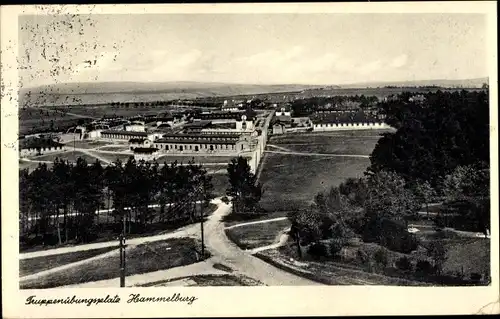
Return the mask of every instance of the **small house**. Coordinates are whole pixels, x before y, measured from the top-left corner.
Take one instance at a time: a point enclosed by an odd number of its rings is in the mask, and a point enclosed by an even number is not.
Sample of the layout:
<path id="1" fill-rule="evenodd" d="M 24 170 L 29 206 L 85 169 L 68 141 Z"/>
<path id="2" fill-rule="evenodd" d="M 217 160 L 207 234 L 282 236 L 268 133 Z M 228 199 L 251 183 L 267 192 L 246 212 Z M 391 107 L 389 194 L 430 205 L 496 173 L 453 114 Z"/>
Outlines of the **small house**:
<path id="1" fill-rule="evenodd" d="M 158 155 L 158 150 L 157 148 L 149 147 L 138 147 L 133 150 L 134 154 L 134 158 L 137 162 L 142 160 L 147 161 L 153 161 L 157 159 Z"/>
<path id="2" fill-rule="evenodd" d="M 35 137 L 33 138 L 29 138 L 21 139 L 19 142 L 20 156 L 22 157 L 29 156 L 33 156 L 53 153 L 62 152 L 66 150 L 66 146 L 53 140 L 49 138 L 39 138 Z"/>
<path id="3" fill-rule="evenodd" d="M 132 138 L 129 140 L 129 144 L 130 150 L 134 150 L 136 148 L 140 148 L 149 147 L 151 146 L 151 142 L 149 139 L 145 138 Z"/>

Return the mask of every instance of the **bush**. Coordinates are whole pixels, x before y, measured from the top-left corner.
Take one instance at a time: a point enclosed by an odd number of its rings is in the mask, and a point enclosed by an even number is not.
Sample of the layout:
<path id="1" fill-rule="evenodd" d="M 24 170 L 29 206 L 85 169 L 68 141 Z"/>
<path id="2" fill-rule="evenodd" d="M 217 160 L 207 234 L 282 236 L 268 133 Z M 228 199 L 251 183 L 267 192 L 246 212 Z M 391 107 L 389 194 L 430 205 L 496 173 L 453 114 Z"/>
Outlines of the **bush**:
<path id="1" fill-rule="evenodd" d="M 412 264 L 408 257 L 405 256 L 400 258 L 396 261 L 396 267 L 401 270 L 404 271 L 411 271 L 412 269 Z"/>
<path id="2" fill-rule="evenodd" d="M 333 258 L 334 257 L 338 257 L 341 251 L 343 246 L 344 246 L 342 241 L 337 240 L 333 240 L 330 244 L 330 252 Z"/>
<path id="3" fill-rule="evenodd" d="M 375 252 L 374 257 L 375 262 L 379 265 L 386 267 L 388 263 L 388 256 L 387 251 L 383 248 L 381 248 Z"/>
<path id="4" fill-rule="evenodd" d="M 357 258 L 360 262 L 364 264 L 365 263 L 369 262 L 369 258 L 368 254 L 364 251 L 360 249 L 357 252 Z"/>
<path id="5" fill-rule="evenodd" d="M 327 251 L 327 247 L 323 243 L 317 242 L 317 243 L 310 244 L 312 245 L 308 248 L 308 254 L 316 258 L 326 257 L 328 253 Z"/>
<path id="6" fill-rule="evenodd" d="M 403 253 L 409 253 L 418 248 L 418 240 L 415 235 L 408 232 L 405 224 L 403 223 L 387 219 L 371 219 L 366 225 L 363 234 L 363 240 L 366 242 L 377 242 L 383 246 L 391 250 Z"/>
<path id="7" fill-rule="evenodd" d="M 426 260 L 419 260 L 416 265 L 416 272 L 420 274 L 425 275 L 432 274 L 433 272 L 433 268 L 430 262 Z"/>

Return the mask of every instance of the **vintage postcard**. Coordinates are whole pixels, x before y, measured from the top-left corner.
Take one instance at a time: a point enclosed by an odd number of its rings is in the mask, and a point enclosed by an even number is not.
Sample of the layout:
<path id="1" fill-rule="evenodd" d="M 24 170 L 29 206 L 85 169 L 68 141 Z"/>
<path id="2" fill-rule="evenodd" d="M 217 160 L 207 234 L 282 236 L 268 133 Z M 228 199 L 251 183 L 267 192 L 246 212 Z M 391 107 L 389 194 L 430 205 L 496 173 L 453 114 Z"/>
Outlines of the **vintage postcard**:
<path id="1" fill-rule="evenodd" d="M 252 4 L 1 6 L 2 304 L 5 318 L 176 317 L 309 315 L 486 314 L 499 313 L 498 238 L 498 104 L 496 2 Z"/>

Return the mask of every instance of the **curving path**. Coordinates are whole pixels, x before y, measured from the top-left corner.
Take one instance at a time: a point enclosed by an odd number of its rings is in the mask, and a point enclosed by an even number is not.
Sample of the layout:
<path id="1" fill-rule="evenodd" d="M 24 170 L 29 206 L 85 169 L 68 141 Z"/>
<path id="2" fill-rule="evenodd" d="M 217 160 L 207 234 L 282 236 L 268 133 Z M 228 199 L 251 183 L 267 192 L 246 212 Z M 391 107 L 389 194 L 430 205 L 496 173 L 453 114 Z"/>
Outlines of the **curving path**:
<path id="1" fill-rule="evenodd" d="M 242 274 L 257 280 L 269 286 L 290 285 L 300 286 L 305 285 L 320 285 L 320 284 L 292 274 L 277 268 L 242 250 L 229 240 L 225 233 L 225 227 L 221 220 L 226 215 L 231 211 L 231 205 L 220 202 L 218 209 L 213 213 L 205 224 L 206 235 L 205 242 L 210 252 L 213 253 L 215 259 L 223 263 L 228 265 Z"/>
<path id="2" fill-rule="evenodd" d="M 286 241 L 285 235 L 280 236 L 279 243 L 263 247 L 255 251 L 243 251 L 228 239 L 225 233 L 225 226 L 221 219 L 231 211 L 231 205 L 224 203 L 217 197 L 211 202 L 218 206 L 215 212 L 210 215 L 205 223 L 205 244 L 213 256 L 205 262 L 194 265 L 152 273 L 137 275 L 137 280 L 127 281 L 134 284 L 156 281 L 167 278 L 186 276 L 201 273 L 214 273 L 212 265 L 216 263 L 226 264 L 237 272 L 259 281 L 268 286 L 289 285 L 320 285 L 320 284 L 284 271 L 273 266 L 251 255 L 255 252 L 280 246 Z M 180 229 L 172 233 L 132 239 L 127 241 L 127 245 L 134 245 L 177 237 L 200 237 L 200 224 L 193 224 Z M 53 249 L 29 253 L 20 254 L 20 259 L 39 257 L 113 246 L 117 245 L 116 241 Z M 23 280 L 70 268 L 89 261 L 83 261 L 59 267 L 59 268 L 27 276 Z M 116 279 L 84 284 L 77 286 L 94 287 L 108 287 L 117 280 Z M 116 249 L 103 255 L 96 256 L 92 260 L 116 253 Z M 277 219 L 261 221 L 262 222 L 269 222 Z"/>

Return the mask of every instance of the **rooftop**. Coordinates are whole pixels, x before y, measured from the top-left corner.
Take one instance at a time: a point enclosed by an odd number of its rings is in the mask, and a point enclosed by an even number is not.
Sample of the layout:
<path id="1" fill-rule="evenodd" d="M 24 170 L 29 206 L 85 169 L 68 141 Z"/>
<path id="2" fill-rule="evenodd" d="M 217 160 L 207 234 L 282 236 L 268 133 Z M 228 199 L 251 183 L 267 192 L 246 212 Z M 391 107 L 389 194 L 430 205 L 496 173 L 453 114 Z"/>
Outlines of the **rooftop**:
<path id="1" fill-rule="evenodd" d="M 20 139 L 19 144 L 20 149 L 35 149 L 39 148 L 58 147 L 65 145 L 60 143 L 54 141 L 54 140 L 46 138 L 38 138 L 34 137 L 30 138 Z"/>
<path id="2" fill-rule="evenodd" d="M 138 136 L 142 136 L 147 137 L 149 133 L 145 132 L 137 132 L 131 131 L 113 130 L 104 130 L 106 131 L 102 131 L 101 134 L 115 134 L 119 135 Z"/>
<path id="3" fill-rule="evenodd" d="M 165 134 L 161 137 L 164 138 L 188 138 L 186 139 L 197 138 L 207 139 L 212 138 L 235 138 L 239 139 L 240 138 L 240 134 L 212 134 L 208 133 L 210 134 Z"/>
<path id="4" fill-rule="evenodd" d="M 151 154 L 159 150 L 156 148 L 152 148 L 152 147 L 150 148 L 135 148 L 134 150 L 134 154 Z"/>
<path id="5" fill-rule="evenodd" d="M 169 138 L 162 138 L 157 140 L 156 139 L 155 143 L 168 143 L 179 144 L 179 143 L 186 144 L 234 144 L 240 140 L 236 138 L 228 138 L 224 140 L 211 140 L 199 138 L 191 139 L 183 138 L 179 139 Z"/>
<path id="6" fill-rule="evenodd" d="M 148 139 L 142 138 L 131 138 L 129 141 L 129 143 L 142 143 Z"/>

